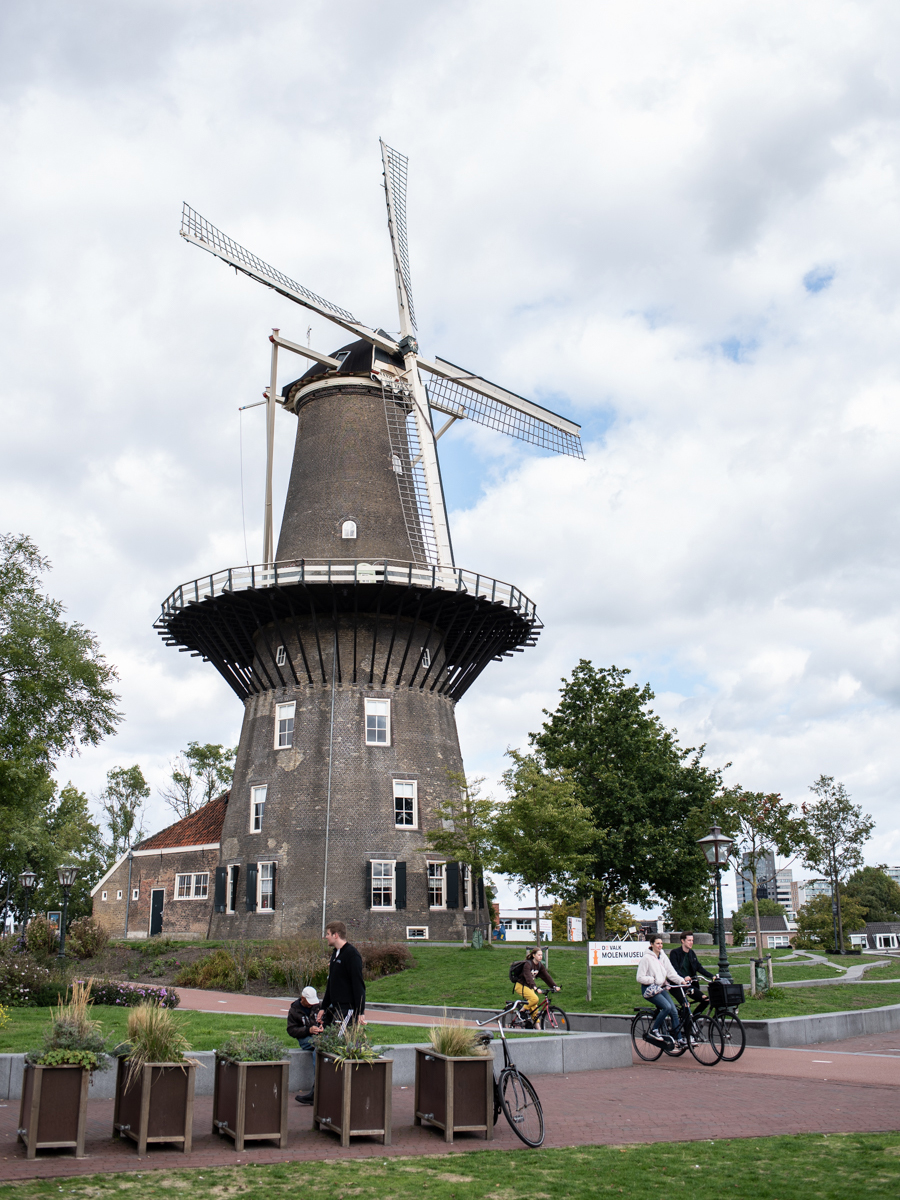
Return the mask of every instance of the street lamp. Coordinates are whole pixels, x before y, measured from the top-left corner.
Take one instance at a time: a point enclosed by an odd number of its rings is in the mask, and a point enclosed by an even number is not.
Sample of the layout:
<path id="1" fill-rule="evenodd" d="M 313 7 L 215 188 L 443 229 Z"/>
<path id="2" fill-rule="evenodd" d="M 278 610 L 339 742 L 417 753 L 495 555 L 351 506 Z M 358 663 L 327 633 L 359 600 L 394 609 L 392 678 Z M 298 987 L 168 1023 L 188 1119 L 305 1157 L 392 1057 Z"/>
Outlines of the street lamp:
<path id="1" fill-rule="evenodd" d="M 23 925 L 23 936 L 27 927 L 29 916 L 29 912 L 31 895 L 36 886 L 37 878 L 36 874 L 29 869 L 24 869 L 19 876 L 19 881 L 25 895 L 25 907 Z"/>
<path id="2" fill-rule="evenodd" d="M 722 833 L 719 825 L 715 824 L 711 827 L 709 834 L 698 840 L 697 844 L 702 847 L 710 869 L 715 872 L 716 882 L 717 917 L 719 944 L 719 954 L 718 973 L 721 980 L 727 983 L 733 983 L 726 951 L 726 944 L 721 883 L 721 871 L 727 864 L 733 845 L 733 840 Z"/>
<path id="3" fill-rule="evenodd" d="M 74 884 L 79 869 L 77 865 L 64 865 L 57 868 L 57 876 L 59 884 L 63 891 L 63 902 L 60 929 L 60 940 L 58 958 L 62 960 L 65 956 L 64 946 L 65 942 L 68 897 L 70 889 Z"/>

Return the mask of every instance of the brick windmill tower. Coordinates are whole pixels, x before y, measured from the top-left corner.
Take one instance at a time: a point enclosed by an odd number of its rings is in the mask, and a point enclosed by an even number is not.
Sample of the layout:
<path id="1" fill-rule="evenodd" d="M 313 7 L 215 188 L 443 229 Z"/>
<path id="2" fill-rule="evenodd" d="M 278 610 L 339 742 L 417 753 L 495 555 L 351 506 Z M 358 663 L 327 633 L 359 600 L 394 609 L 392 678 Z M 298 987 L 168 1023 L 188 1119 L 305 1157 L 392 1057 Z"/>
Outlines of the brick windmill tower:
<path id="1" fill-rule="evenodd" d="M 457 940 L 471 926 L 485 923 L 483 884 L 466 867 L 427 850 L 436 815 L 462 768 L 454 707 L 488 664 L 534 644 L 541 627 L 533 603 L 512 585 L 455 566 L 437 456 L 437 440 L 455 421 L 469 419 L 562 454 L 582 458 L 579 426 L 443 360 L 419 356 L 411 290 L 405 214 L 407 159 L 381 143 L 401 331 L 396 336 L 367 326 L 249 253 L 185 205 L 181 235 L 251 277 L 343 328 L 353 339 L 329 355 L 272 334 L 271 382 L 267 391 L 267 476 L 262 564 L 223 570 L 179 586 L 164 603 L 156 627 L 167 643 L 211 661 L 244 703 L 245 712 L 216 876 L 211 937 L 317 936 L 331 918 L 348 919 L 357 938 Z M 296 444 L 278 545 L 274 549 L 271 470 L 276 404 L 297 418 Z M 278 390 L 278 349 L 299 354 L 314 362 L 304 375 Z M 432 414 L 447 418 L 436 432 Z"/>

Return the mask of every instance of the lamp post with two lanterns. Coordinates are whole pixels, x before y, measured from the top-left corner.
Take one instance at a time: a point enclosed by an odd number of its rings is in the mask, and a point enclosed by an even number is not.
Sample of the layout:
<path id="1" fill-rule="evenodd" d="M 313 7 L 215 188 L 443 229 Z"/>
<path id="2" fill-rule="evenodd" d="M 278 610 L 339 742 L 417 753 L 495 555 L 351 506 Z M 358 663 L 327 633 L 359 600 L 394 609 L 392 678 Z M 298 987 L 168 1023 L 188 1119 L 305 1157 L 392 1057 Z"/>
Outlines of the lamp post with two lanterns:
<path id="1" fill-rule="evenodd" d="M 715 872 L 716 884 L 717 919 L 719 950 L 718 975 L 723 982 L 733 983 L 727 956 L 721 883 L 721 872 L 727 865 L 733 844 L 733 840 L 723 833 L 718 825 L 714 824 L 711 828 L 709 834 L 697 841 L 704 851 L 710 869 Z"/>
<path id="2" fill-rule="evenodd" d="M 67 914 L 67 907 L 70 889 L 74 884 L 79 869 L 77 865 L 64 865 L 57 868 L 57 878 L 63 892 L 63 903 L 60 930 L 58 958 L 63 959 L 65 955 L 65 941 Z"/>

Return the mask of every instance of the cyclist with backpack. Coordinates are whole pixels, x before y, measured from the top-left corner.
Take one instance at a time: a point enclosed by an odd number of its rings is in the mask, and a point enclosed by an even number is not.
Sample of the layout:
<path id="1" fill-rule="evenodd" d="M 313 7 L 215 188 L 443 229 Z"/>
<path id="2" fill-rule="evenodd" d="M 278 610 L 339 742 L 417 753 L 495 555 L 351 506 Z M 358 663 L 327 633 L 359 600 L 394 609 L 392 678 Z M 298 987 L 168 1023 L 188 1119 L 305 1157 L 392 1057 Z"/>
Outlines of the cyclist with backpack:
<path id="1" fill-rule="evenodd" d="M 540 1002 L 539 996 L 535 990 L 535 979 L 540 978 L 552 991 L 557 992 L 562 989 L 556 984 L 543 964 L 543 950 L 539 947 L 533 947 L 528 950 L 524 961 L 513 963 L 510 968 L 510 979 L 515 985 L 515 992 L 526 1000 L 523 1015 L 532 1027 Z"/>

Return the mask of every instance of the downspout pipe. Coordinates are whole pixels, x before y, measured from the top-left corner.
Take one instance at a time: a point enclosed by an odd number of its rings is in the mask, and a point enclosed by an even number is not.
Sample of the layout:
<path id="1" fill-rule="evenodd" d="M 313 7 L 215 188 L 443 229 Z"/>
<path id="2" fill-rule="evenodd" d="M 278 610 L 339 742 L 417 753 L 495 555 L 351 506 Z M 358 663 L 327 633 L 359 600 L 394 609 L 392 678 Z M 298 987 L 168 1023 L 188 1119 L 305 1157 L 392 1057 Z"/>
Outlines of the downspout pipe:
<path id="1" fill-rule="evenodd" d="M 133 860 L 133 850 L 129 847 L 129 867 L 127 888 L 125 921 L 124 932 L 124 938 L 127 939 L 128 935 L 131 895 L 132 872 Z"/>
<path id="2" fill-rule="evenodd" d="M 324 939 L 326 927 L 327 883 L 330 828 L 330 808 L 331 804 L 334 730 L 336 678 L 337 644 L 337 624 L 335 623 L 333 647 L 332 675 L 331 688 L 332 688 L 329 739 L 326 812 L 323 883 L 322 920 L 321 935 Z"/>

